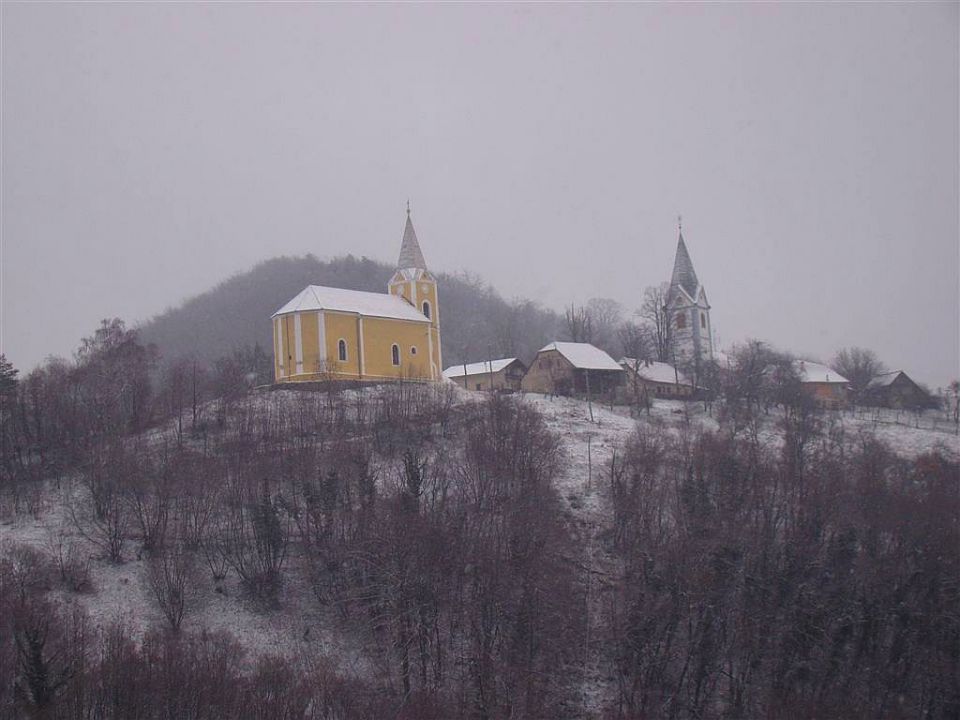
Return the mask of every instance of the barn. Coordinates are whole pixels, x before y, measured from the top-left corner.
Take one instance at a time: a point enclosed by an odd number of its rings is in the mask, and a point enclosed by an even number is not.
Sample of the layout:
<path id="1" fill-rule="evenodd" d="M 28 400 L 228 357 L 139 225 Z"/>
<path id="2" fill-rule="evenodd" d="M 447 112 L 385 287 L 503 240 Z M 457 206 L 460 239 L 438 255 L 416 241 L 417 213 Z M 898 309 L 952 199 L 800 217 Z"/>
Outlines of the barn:
<path id="1" fill-rule="evenodd" d="M 589 343 L 565 342 L 552 342 L 539 350 L 526 373 L 521 384 L 523 391 L 549 394 L 590 396 L 599 397 L 613 393 L 624 381 L 624 370 L 609 354 Z"/>

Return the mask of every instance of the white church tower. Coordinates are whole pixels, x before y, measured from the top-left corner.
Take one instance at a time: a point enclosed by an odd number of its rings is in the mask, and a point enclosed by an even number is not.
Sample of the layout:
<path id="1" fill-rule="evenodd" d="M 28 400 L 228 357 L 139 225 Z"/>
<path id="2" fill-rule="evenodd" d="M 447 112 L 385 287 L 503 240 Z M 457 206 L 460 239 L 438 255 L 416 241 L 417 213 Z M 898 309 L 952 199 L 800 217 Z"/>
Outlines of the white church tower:
<path id="1" fill-rule="evenodd" d="M 682 234 L 682 224 L 678 222 L 679 236 L 674 266 L 667 298 L 667 307 L 670 313 L 674 342 L 674 351 L 677 362 L 693 362 L 698 365 L 702 361 L 713 360 L 713 338 L 710 308 L 704 288 L 698 279 Z"/>

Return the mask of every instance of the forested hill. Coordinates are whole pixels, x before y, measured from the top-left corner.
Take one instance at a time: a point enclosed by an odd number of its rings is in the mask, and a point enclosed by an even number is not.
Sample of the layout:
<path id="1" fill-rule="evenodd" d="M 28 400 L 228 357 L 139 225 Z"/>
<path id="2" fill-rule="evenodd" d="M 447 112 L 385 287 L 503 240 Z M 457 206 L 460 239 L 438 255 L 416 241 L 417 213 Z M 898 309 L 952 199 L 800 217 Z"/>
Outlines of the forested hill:
<path id="1" fill-rule="evenodd" d="M 271 315 L 307 285 L 313 284 L 384 293 L 393 269 L 391 265 L 363 258 L 348 256 L 325 261 L 309 255 L 303 257 L 280 257 L 262 262 L 250 270 L 227 279 L 212 289 L 162 313 L 140 327 L 142 341 L 156 344 L 165 360 L 192 355 L 210 361 L 243 347 L 259 343 L 265 350 L 271 347 Z M 444 365 L 490 357 L 519 356 L 528 359 L 543 345 L 557 337 L 562 325 L 560 315 L 528 301 L 507 302 L 494 290 L 476 278 L 442 273 L 438 275 Z"/>

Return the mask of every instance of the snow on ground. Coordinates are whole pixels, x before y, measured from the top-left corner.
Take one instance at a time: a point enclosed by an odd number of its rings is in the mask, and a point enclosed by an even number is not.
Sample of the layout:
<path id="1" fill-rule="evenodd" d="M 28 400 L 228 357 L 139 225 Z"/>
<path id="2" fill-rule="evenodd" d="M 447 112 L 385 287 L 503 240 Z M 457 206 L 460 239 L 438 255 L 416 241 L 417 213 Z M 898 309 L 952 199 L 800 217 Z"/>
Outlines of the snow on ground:
<path id="1" fill-rule="evenodd" d="M 602 551 L 601 536 L 612 514 L 609 486 L 609 464 L 614 449 L 621 447 L 639 423 L 677 432 L 689 422 L 691 429 L 718 430 L 718 422 L 698 404 L 657 398 L 650 410 L 633 419 L 628 408 L 592 404 L 580 400 L 523 393 L 520 398 L 542 412 L 548 427 L 560 435 L 566 455 L 556 484 L 573 527 L 584 545 L 584 576 L 590 578 L 588 604 L 590 637 L 600 637 L 591 630 L 601 625 L 602 576 L 618 574 L 608 555 Z M 264 608 L 244 595 L 234 574 L 218 586 L 201 563 L 183 626 L 186 630 L 229 630 L 254 657 L 261 654 L 334 657 L 344 673 L 370 674 L 370 661 L 365 658 L 363 632 L 347 626 L 334 610 L 316 601 L 295 551 L 290 557 L 284 583 L 273 608 Z M 50 553 L 51 540 L 60 536 L 80 544 L 91 557 L 92 591 L 78 595 L 65 589 L 54 590 L 65 603 L 78 603 L 88 612 L 95 627 L 120 621 L 135 635 L 166 625 L 147 582 L 146 561 L 137 558 L 137 542 L 131 541 L 125 549 L 125 563 L 113 564 L 80 534 L 67 508 L 73 506 L 70 481 L 50 487 L 37 517 L 22 515 L 0 521 L 1 545 L 22 544 Z M 949 423 L 897 414 L 834 412 L 823 417 L 852 445 L 872 436 L 890 445 L 896 452 L 911 456 L 935 450 L 960 459 L 960 439 Z M 588 646 L 588 667 L 580 686 L 582 705 L 597 718 L 608 700 L 615 696 L 614 681 L 603 672 L 604 648 L 595 640 Z M 278 408 L 304 400 L 302 391 L 283 390 L 267 393 L 254 393 L 242 402 L 263 408 Z M 764 420 L 761 436 L 766 443 L 780 442 L 779 414 L 773 410 Z M 372 388 L 344 391 L 348 403 L 363 394 L 374 400 L 383 390 Z M 485 395 L 454 388 L 455 402 L 480 402 Z M 159 440 L 164 431 L 153 431 Z"/>
<path id="2" fill-rule="evenodd" d="M 718 421 L 704 410 L 702 403 L 655 399 L 649 413 L 644 411 L 635 419 L 630 417 L 628 408 L 587 403 L 576 399 L 524 393 L 523 399 L 538 409 L 544 416 L 547 426 L 561 437 L 566 454 L 556 485 L 583 544 L 585 577 L 590 578 L 588 594 L 588 637 L 599 638 L 599 633 L 592 631 L 602 623 L 602 575 L 617 575 L 617 568 L 602 548 L 601 537 L 612 516 L 611 497 L 609 491 L 609 465 L 614 449 L 619 448 L 639 425 L 657 426 L 676 433 L 689 421 L 691 428 L 712 431 L 720 429 Z M 873 436 L 889 445 L 900 454 L 912 456 L 935 450 L 960 459 L 960 436 L 937 429 L 937 423 L 926 422 L 926 430 L 892 423 L 893 414 L 874 414 L 858 417 L 851 413 L 835 412 L 826 414 L 822 420 L 834 430 L 841 428 L 846 442 L 852 444 Z M 599 639 L 589 643 L 587 669 L 579 686 L 581 703 L 590 718 L 600 718 L 616 694 L 615 682 L 604 670 L 605 649 Z M 760 438 L 763 443 L 778 444 L 783 440 L 778 424 L 782 415 L 772 409 L 762 423 Z"/>

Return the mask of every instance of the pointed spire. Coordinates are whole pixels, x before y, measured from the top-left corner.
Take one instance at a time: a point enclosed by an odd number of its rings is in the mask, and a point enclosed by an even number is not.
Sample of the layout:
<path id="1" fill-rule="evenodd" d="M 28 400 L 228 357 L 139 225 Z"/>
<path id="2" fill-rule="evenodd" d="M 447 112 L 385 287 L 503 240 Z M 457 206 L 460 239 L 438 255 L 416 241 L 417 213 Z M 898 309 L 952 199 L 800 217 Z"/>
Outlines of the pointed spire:
<path id="1" fill-rule="evenodd" d="M 695 299 L 699 284 L 693 265 L 682 234 L 682 218 L 678 217 L 678 233 L 679 237 L 671 283 L 672 287 L 681 286 L 690 297 Z"/>
<path id="2" fill-rule="evenodd" d="M 412 222 L 410 215 L 409 199 L 407 202 L 407 216 L 398 263 L 398 269 L 409 269 L 413 268 L 426 269 L 426 265 Z"/>

